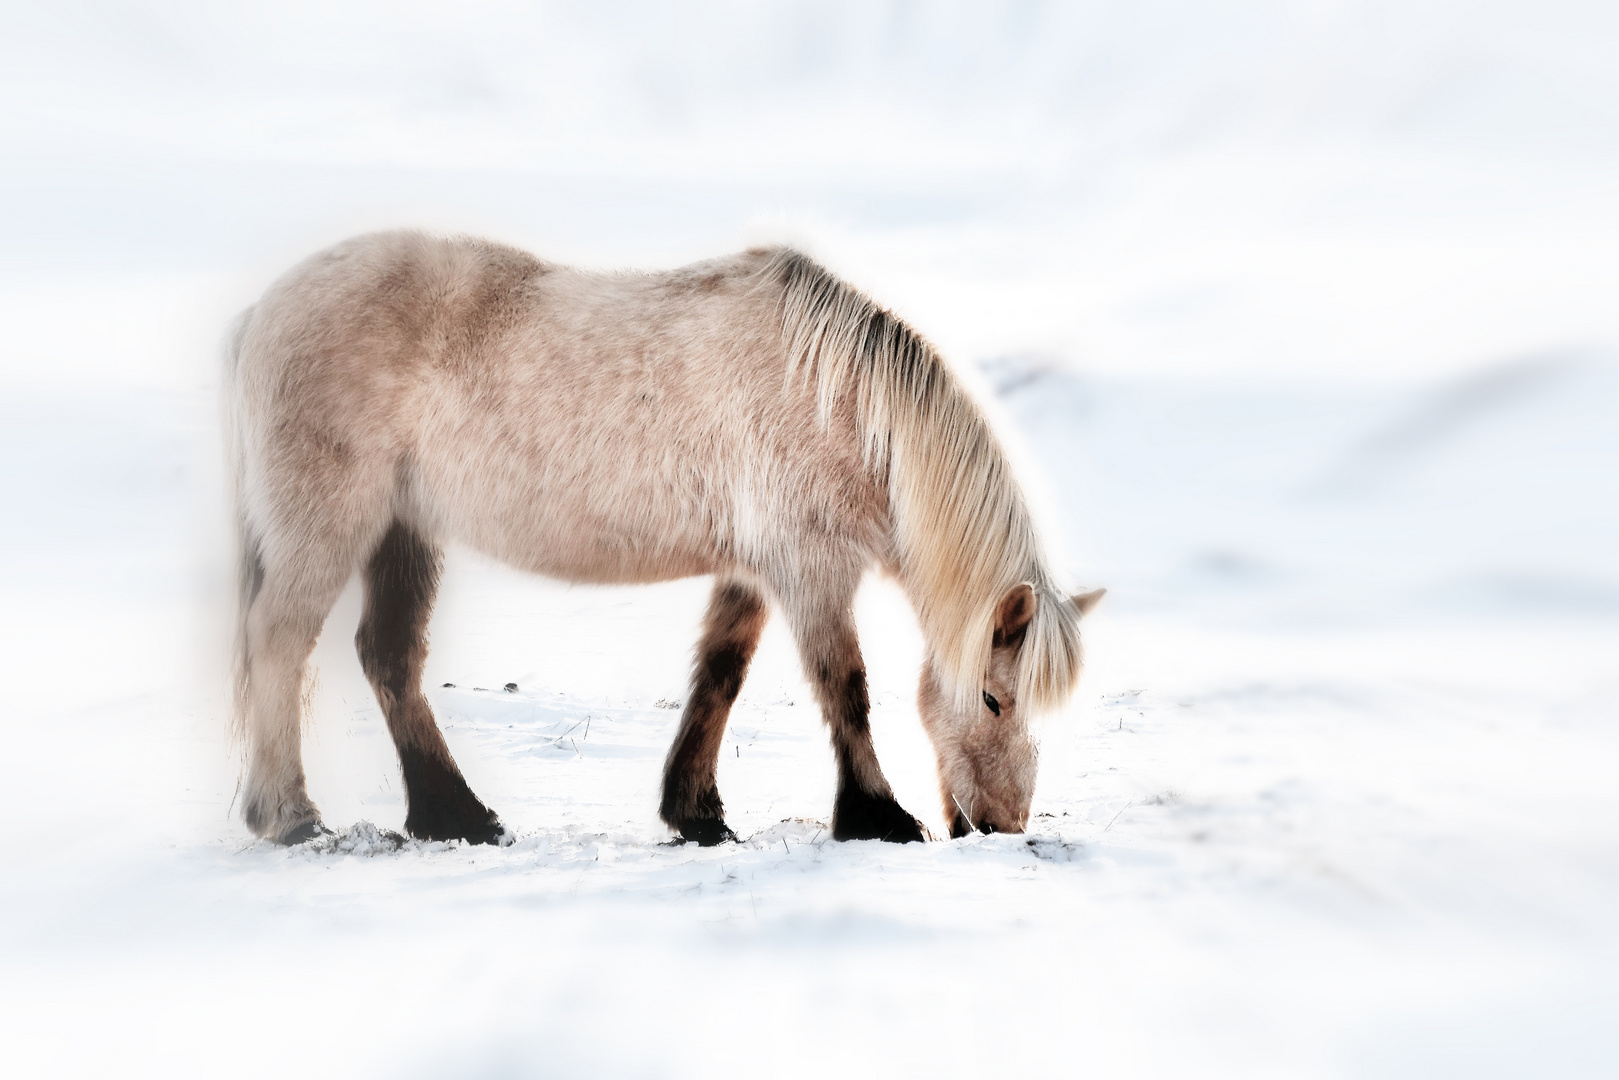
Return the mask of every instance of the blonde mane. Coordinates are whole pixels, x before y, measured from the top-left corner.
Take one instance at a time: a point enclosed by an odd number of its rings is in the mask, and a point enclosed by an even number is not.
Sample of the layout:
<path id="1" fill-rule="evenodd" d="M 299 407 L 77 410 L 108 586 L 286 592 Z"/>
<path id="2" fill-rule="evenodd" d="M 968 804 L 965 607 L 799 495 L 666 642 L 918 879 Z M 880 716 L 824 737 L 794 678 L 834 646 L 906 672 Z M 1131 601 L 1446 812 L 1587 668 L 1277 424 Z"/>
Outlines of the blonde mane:
<path id="1" fill-rule="evenodd" d="M 855 394 L 856 421 L 868 468 L 888 487 L 900 581 L 918 613 L 936 669 L 960 708 L 976 707 L 989 660 L 996 607 L 1011 587 L 1026 581 L 1036 591 L 1036 610 L 1020 656 L 1017 693 L 1024 708 L 1039 711 L 1060 707 L 1071 693 L 1082 667 L 1078 612 L 1052 574 L 1031 515 L 1002 450 L 984 418 L 931 346 L 904 322 L 800 252 L 782 248 L 764 271 L 782 289 L 782 334 L 788 353 L 788 379 L 814 379 L 820 416 L 825 423 L 840 395 Z"/>

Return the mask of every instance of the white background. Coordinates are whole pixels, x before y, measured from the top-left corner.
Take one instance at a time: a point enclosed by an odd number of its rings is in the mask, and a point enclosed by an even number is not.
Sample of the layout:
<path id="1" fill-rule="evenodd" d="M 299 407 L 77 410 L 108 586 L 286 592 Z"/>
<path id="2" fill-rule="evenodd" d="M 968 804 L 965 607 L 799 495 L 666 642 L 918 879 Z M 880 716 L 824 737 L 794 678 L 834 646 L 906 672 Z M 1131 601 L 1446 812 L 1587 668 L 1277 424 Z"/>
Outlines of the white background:
<path id="1" fill-rule="evenodd" d="M 0 43 L 0 576 L 5 664 L 0 1059 L 31 1075 L 640 1075 L 817 1074 L 1600 1076 L 1616 1069 L 1618 808 L 1619 477 L 1619 14 L 1600 3 L 1320 3 L 645 5 L 5 5 Z M 779 624 L 773 622 L 726 739 L 720 780 L 740 847 L 670 848 L 654 813 L 659 769 L 707 585 L 570 590 L 452 551 L 429 671 L 441 723 L 468 777 L 520 837 L 506 850 L 430 846 L 366 855 L 365 828 L 344 834 L 348 854 L 253 846 L 231 810 L 236 776 L 221 694 L 229 569 L 218 445 L 218 346 L 226 322 L 296 258 L 351 233 L 400 225 L 484 233 L 555 259 L 601 266 L 665 266 L 767 240 L 797 242 L 916 324 L 981 391 L 1047 513 L 1057 562 L 1075 583 L 1111 589 L 1086 631 L 1090 665 L 1073 706 L 1047 722 L 1032 832 L 896 848 L 828 843 L 831 758 Z M 351 591 L 322 640 L 307 754 L 312 791 L 330 825 L 399 827 L 404 814 L 392 752 L 348 644 L 359 609 Z M 903 803 L 942 830 L 930 754 L 911 704 L 921 640 L 899 593 L 873 582 L 859 603 L 880 754 Z"/>

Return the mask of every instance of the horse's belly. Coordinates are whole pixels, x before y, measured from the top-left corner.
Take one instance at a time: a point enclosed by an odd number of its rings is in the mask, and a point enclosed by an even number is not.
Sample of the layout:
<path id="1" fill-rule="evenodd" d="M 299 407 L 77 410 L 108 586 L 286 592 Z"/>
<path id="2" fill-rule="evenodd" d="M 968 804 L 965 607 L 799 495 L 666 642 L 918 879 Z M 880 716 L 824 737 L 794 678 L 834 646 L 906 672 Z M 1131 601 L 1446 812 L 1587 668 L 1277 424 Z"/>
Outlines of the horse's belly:
<path id="1" fill-rule="evenodd" d="M 537 481 L 532 475 L 503 478 L 486 474 L 481 477 L 461 476 L 438 488 L 450 497 L 432 498 L 421 508 L 433 531 L 445 539 L 463 543 L 515 567 L 560 580 L 596 584 L 651 583 L 716 572 L 729 562 L 723 545 L 710 526 L 716 515 L 666 486 L 661 490 L 649 484 L 604 484 L 600 477 L 586 475 Z"/>
<path id="2" fill-rule="evenodd" d="M 466 538 L 472 546 L 514 567 L 559 580 L 585 584 L 636 584 L 658 582 L 711 573 L 721 568 L 723 560 L 687 545 L 581 530 L 563 533 L 554 530 L 512 531 L 496 536 L 483 529 L 480 535 Z"/>

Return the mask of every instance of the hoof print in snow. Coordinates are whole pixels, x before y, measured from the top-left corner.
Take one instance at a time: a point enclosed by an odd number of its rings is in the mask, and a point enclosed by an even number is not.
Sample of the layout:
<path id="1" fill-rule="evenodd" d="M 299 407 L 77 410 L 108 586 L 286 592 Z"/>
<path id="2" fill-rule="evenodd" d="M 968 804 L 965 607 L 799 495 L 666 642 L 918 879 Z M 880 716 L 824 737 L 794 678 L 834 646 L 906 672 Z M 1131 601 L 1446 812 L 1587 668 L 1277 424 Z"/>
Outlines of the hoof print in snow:
<path id="1" fill-rule="evenodd" d="M 396 852 L 402 848 L 407 841 L 406 837 L 392 830 L 380 828 L 367 821 L 361 821 L 348 828 L 336 833 L 327 830 L 305 848 L 322 854 L 371 856 Z"/>
<path id="2" fill-rule="evenodd" d="M 515 682 L 507 682 L 503 688 L 506 693 L 514 693 L 518 692 L 519 688 L 518 684 Z"/>
<path id="3" fill-rule="evenodd" d="M 1063 840 L 1057 837 L 1042 836 L 1040 837 L 1028 837 L 1025 841 L 1025 846 L 1034 856 L 1043 860 L 1059 862 L 1074 862 L 1085 858 L 1084 848 L 1081 843 Z"/>
<path id="4" fill-rule="evenodd" d="M 450 682 L 446 682 L 442 684 L 442 688 L 455 688 L 455 684 Z"/>

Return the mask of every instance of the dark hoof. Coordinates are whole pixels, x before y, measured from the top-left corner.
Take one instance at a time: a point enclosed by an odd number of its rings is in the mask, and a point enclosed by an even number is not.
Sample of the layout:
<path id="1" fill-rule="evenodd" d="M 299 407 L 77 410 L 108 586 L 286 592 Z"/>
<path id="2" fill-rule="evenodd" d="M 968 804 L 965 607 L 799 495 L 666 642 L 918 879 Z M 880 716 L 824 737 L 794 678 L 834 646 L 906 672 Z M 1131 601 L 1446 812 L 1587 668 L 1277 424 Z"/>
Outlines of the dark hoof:
<path id="1" fill-rule="evenodd" d="M 724 843 L 737 841 L 738 837 L 726 824 L 722 819 L 695 819 L 682 822 L 677 829 L 685 842 L 692 842 L 704 847 L 714 846 Z"/>
<path id="2" fill-rule="evenodd" d="M 408 815 L 405 824 L 406 833 L 419 840 L 439 841 L 462 840 L 472 844 L 502 844 L 507 836 L 505 828 L 495 813 L 478 803 L 475 808 L 466 808 L 461 814 L 445 813 L 442 809 L 437 813 L 418 813 L 414 811 Z"/>
<path id="3" fill-rule="evenodd" d="M 723 803 L 716 787 L 711 784 L 694 797 L 689 796 L 685 778 L 666 778 L 665 789 L 659 812 L 660 818 L 680 834 L 681 842 L 693 842 L 705 847 L 738 840 L 736 834 L 725 824 Z"/>
<path id="4" fill-rule="evenodd" d="M 496 846 L 504 846 L 510 843 L 514 838 L 500 821 L 493 811 L 489 811 L 487 824 L 470 830 L 461 838 L 471 844 L 484 844 Z"/>
<path id="5" fill-rule="evenodd" d="M 928 835 L 920 822 L 901 807 L 892 797 L 871 795 L 852 788 L 840 793 L 835 806 L 832 833 L 835 841 L 871 839 L 902 843 L 926 841 Z"/>
<path id="6" fill-rule="evenodd" d="M 461 840 L 476 844 L 497 844 L 505 831 L 496 814 L 482 803 L 470 789 L 454 764 L 446 758 L 431 756 L 418 751 L 400 750 L 400 757 L 408 808 L 405 824 L 406 832 L 415 839 L 438 841 Z"/>
<path id="7" fill-rule="evenodd" d="M 292 846 L 308 842 L 324 835 L 332 835 L 331 830 L 327 829 L 318 819 L 312 819 L 299 824 L 277 839 L 277 843 L 287 846 Z"/>

